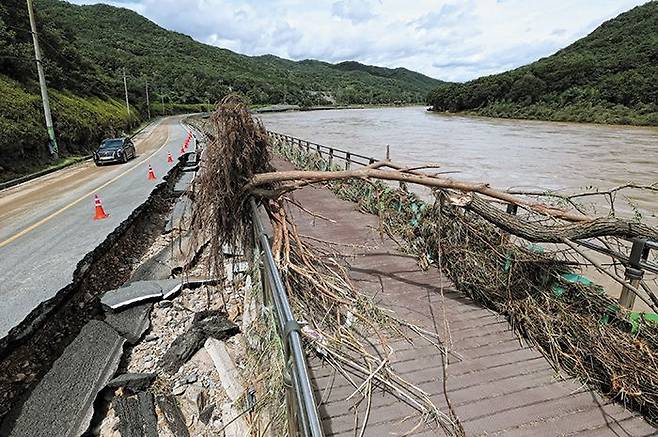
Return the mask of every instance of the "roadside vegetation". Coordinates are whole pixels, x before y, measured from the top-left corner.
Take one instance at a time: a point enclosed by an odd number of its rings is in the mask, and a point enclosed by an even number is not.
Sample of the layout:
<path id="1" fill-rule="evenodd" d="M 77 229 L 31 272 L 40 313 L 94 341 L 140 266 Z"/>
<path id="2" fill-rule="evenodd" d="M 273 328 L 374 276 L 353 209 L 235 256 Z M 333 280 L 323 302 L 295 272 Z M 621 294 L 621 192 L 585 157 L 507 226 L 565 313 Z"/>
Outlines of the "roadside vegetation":
<path id="1" fill-rule="evenodd" d="M 40 170 L 49 165 L 46 146 L 48 139 L 44 126 L 42 105 L 38 88 L 24 86 L 0 74 L 0 182 Z M 129 130 L 131 124 L 135 124 L 136 117 L 128 119 L 123 102 L 110 98 L 103 98 L 91 96 L 83 97 L 75 95 L 67 91 L 51 90 L 50 98 L 54 122 L 57 128 L 58 140 L 63 157 L 88 154 L 93 147 L 105 136 L 117 135 Z"/>
<path id="2" fill-rule="evenodd" d="M 435 111 L 470 112 L 484 116 L 549 120 L 642 125 L 658 125 L 658 2 L 653 1 L 629 11 L 603 24 L 589 35 L 553 55 L 509 72 L 480 78 L 466 83 L 445 83 L 433 90 L 427 98 Z"/>

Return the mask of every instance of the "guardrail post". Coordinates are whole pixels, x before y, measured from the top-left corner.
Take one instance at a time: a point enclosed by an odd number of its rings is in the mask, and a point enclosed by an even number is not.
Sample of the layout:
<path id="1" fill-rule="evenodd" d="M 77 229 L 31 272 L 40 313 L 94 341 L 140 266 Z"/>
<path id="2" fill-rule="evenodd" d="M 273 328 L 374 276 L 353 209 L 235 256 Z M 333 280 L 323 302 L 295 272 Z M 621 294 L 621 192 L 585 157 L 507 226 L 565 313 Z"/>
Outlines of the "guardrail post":
<path id="1" fill-rule="evenodd" d="M 334 152 L 333 148 L 330 148 L 329 151 L 328 161 L 328 165 L 329 169 L 331 169 L 333 162 Z"/>
<path id="2" fill-rule="evenodd" d="M 319 155 L 322 156 L 321 147 L 319 144 L 316 144 L 316 150 Z"/>
<path id="3" fill-rule="evenodd" d="M 346 152 L 345 157 L 345 170 L 350 170 L 351 164 L 351 154 L 348 152 Z"/>
<path id="4" fill-rule="evenodd" d="M 310 145 L 309 141 L 306 141 L 306 152 L 309 153 L 310 153 Z M 301 149 L 301 144 L 300 147 Z"/>
<path id="5" fill-rule="evenodd" d="M 625 277 L 633 288 L 638 289 L 644 274 L 640 264 L 648 259 L 649 249 L 646 245 L 647 241 L 643 239 L 634 239 L 633 242 L 629 259 L 629 263 L 625 270 Z M 625 286 L 623 286 L 619 301 L 620 306 L 632 310 L 636 299 L 636 295 L 632 290 Z"/>

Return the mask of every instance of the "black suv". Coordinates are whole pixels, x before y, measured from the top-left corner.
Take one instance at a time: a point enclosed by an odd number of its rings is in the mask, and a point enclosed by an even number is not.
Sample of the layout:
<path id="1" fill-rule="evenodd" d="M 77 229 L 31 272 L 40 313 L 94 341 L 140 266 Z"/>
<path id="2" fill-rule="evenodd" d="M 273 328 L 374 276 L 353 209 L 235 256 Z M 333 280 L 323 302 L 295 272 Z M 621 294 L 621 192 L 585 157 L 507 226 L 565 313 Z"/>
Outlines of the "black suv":
<path id="1" fill-rule="evenodd" d="M 130 138 L 124 137 L 125 138 L 104 139 L 99 148 L 94 152 L 93 157 L 95 164 L 98 166 L 108 163 L 112 163 L 119 162 L 124 163 L 136 156 L 136 150 L 134 145 Z"/>

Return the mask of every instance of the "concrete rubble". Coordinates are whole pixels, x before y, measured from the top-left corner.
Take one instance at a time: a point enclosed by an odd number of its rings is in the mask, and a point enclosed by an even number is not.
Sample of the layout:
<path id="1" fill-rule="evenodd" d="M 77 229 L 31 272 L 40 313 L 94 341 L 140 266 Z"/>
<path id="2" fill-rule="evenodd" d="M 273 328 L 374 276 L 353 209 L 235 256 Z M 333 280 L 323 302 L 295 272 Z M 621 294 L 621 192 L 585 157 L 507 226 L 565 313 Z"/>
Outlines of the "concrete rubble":
<path id="1" fill-rule="evenodd" d="M 184 289 L 174 300 L 156 302 L 150 315 L 151 328 L 144 338 L 128 350 L 129 357 L 120 370 L 126 374 L 116 378 L 107 385 L 114 391 L 107 413 L 98 426 L 95 435 L 107 437 L 118 437 L 123 422 L 128 421 L 138 428 L 140 423 L 136 416 L 120 414 L 115 404 L 122 398 L 145 392 L 154 393 L 158 435 L 166 437 L 183 435 L 202 436 L 224 435 L 236 426 L 247 426 L 242 420 L 224 429 L 226 418 L 222 412 L 228 411 L 226 405 L 232 406 L 232 415 L 240 409 L 228 393 L 243 392 L 238 371 L 243 341 L 241 333 L 227 338 L 236 332 L 241 317 L 236 316 L 231 320 L 224 320 L 222 290 L 227 294 L 229 307 L 242 300 L 246 282 L 237 278 L 238 286 L 227 289 L 213 281 L 200 282 L 198 286 Z M 217 344 L 231 363 L 218 366 L 208 350 L 208 344 Z M 177 349 L 176 344 L 192 333 L 195 346 L 182 354 L 186 358 L 179 360 L 181 354 L 170 352 Z M 220 374 L 218 368 L 234 368 L 232 386 L 226 386 L 227 376 Z M 139 380 L 142 375 L 155 375 L 154 381 L 135 387 L 132 381 Z M 223 342 L 214 336 L 225 337 Z M 171 361 L 165 357 L 172 354 Z"/>
<path id="2" fill-rule="evenodd" d="M 234 323 L 228 321 L 226 313 L 219 311 L 206 311 L 204 310 L 194 314 L 191 326 L 181 335 L 176 338 L 161 358 L 158 364 L 159 368 L 166 372 L 175 372 L 197 352 L 203 345 L 206 340 L 210 337 L 225 339 L 238 333 L 239 329 Z"/>

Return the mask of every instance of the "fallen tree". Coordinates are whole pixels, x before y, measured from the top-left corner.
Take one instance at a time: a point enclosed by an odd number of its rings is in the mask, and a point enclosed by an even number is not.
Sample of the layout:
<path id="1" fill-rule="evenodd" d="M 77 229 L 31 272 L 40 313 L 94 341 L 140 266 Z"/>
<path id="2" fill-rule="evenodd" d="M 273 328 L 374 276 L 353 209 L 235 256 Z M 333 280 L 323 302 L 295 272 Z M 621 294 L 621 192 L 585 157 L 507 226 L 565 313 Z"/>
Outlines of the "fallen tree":
<path id="1" fill-rule="evenodd" d="M 287 193 L 312 184 L 325 184 L 343 198 L 356 202 L 363 211 L 379 215 L 382 231 L 401 239 L 404 249 L 417 256 L 421 265 L 435 264 L 449 274 L 458 289 L 476 301 L 506 316 L 518 334 L 536 346 L 555 368 L 577 377 L 590 386 L 640 412 L 653 423 L 658 423 L 658 328 L 640 318 L 632 324 L 628 310 L 621 308 L 597 286 L 566 280 L 574 264 L 593 265 L 574 248 L 573 240 L 596 238 L 610 245 L 621 245 L 620 238 L 658 237 L 658 231 L 650 226 L 616 217 L 591 217 L 578 207 L 568 210 L 541 200 L 545 194 L 534 193 L 535 198 L 493 189 L 487 184 L 458 181 L 412 169 L 385 160 L 360 169 L 344 170 L 331 165 L 316 153 L 308 153 L 282 142 L 270 143 L 263 127 L 253 120 L 239 100 L 230 99 L 220 104 L 205 128 L 212 136 L 201 181 L 202 214 L 195 218 L 198 232 L 211 235 L 211 254 L 221 261 L 222 245 L 248 241 L 252 223 L 247 201 L 252 195 L 260 198 L 271 218 L 274 230 L 273 251 L 288 284 L 299 295 L 293 296 L 296 311 L 307 319 L 325 342 L 309 339 L 314 348 L 331 348 L 335 365 L 346 365 L 337 356 L 354 364 L 368 380 L 368 371 L 391 384 L 396 378 L 384 362 L 372 356 L 364 345 L 329 341 L 345 334 L 342 322 L 365 298 L 352 285 L 342 265 L 320 261 L 329 258 L 300 239 L 286 212 Z M 436 411 L 413 387 L 402 389 L 449 436 L 463 432 L 453 411 Z M 402 330 L 404 322 L 384 317 L 372 305 L 357 311 L 366 329 L 375 334 L 382 329 Z M 434 201 L 428 204 L 412 193 L 386 185 L 391 180 L 431 188 Z M 302 170 L 274 173 L 270 163 L 270 146 Z M 566 249 L 541 252 L 524 241 L 567 244 Z M 500 210 L 499 202 L 516 205 L 526 212 L 515 217 Z M 629 287 L 651 307 L 656 306 L 635 287 Z M 380 326 L 368 325 L 365 320 L 379 320 Z M 325 320 L 335 320 L 336 324 L 324 325 Z M 508 234 L 516 235 L 520 240 L 508 239 Z M 327 318 L 327 307 L 333 314 Z"/>

